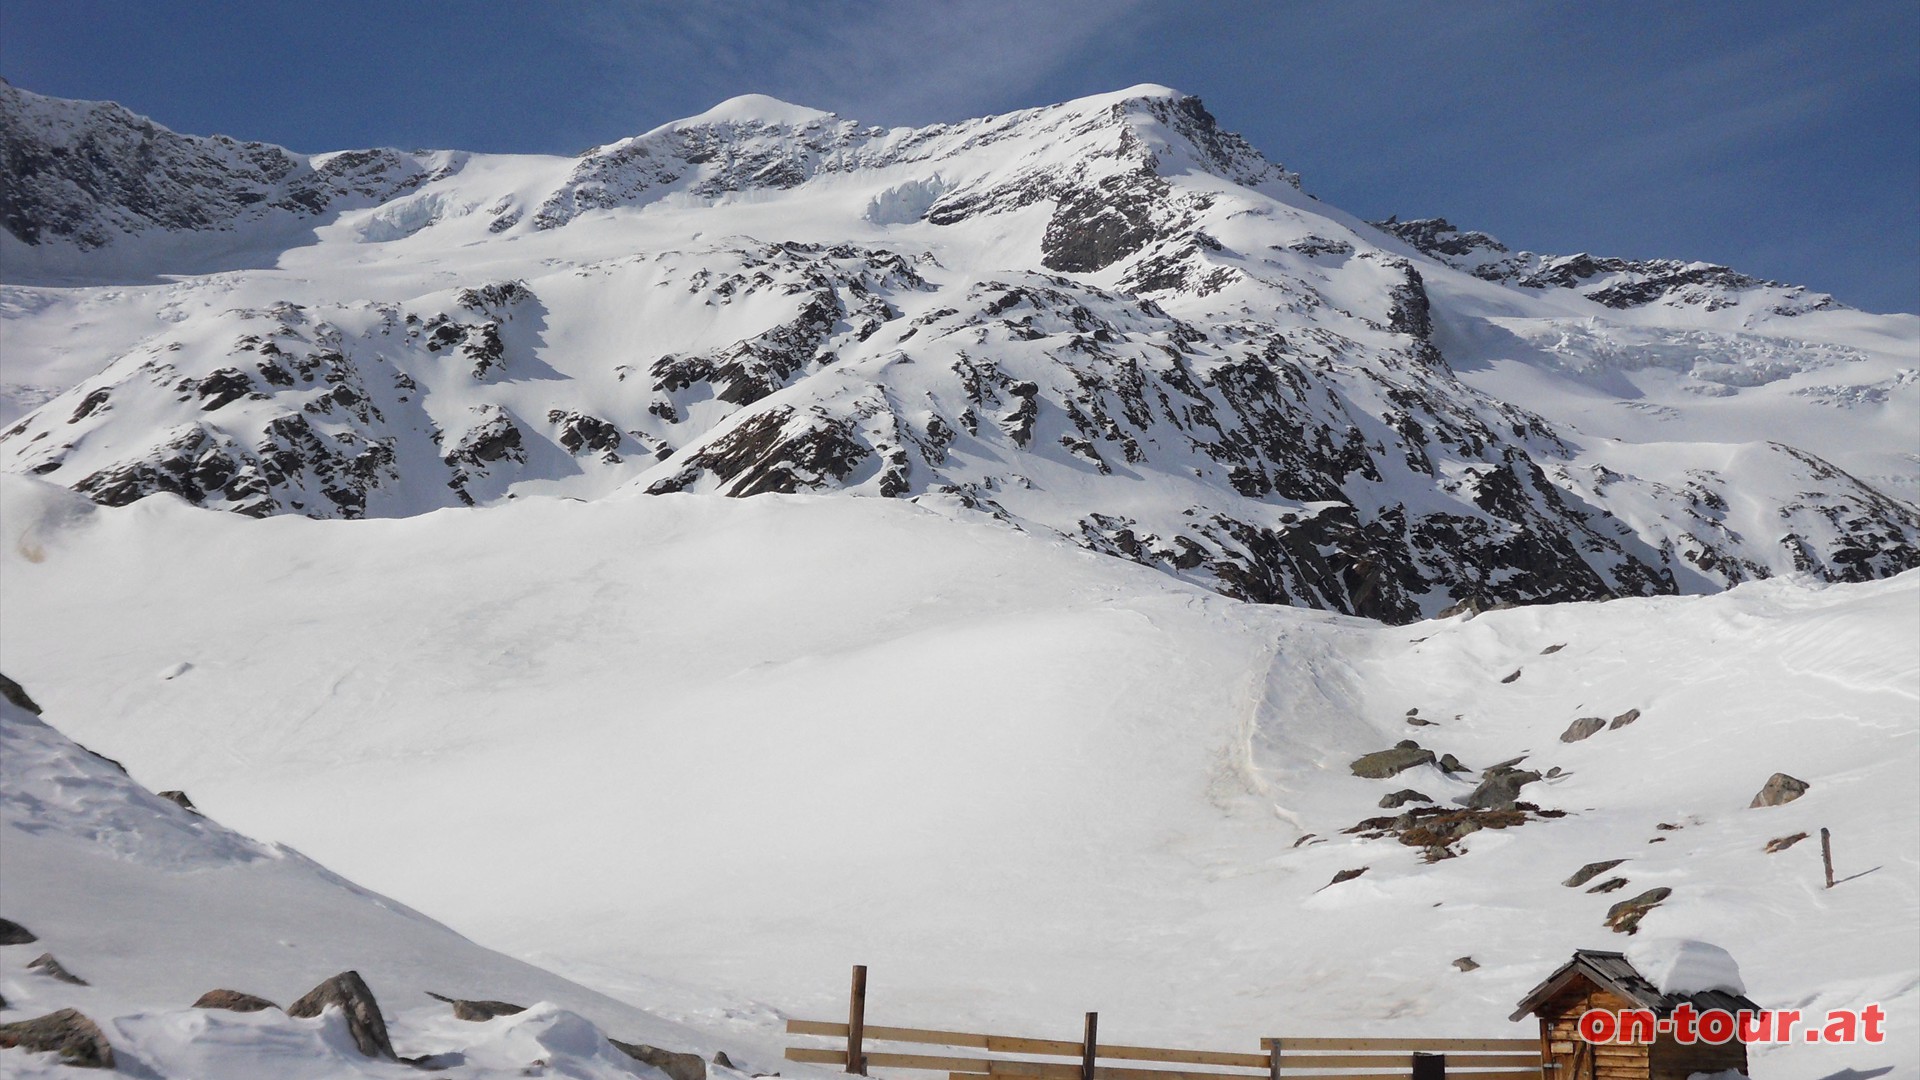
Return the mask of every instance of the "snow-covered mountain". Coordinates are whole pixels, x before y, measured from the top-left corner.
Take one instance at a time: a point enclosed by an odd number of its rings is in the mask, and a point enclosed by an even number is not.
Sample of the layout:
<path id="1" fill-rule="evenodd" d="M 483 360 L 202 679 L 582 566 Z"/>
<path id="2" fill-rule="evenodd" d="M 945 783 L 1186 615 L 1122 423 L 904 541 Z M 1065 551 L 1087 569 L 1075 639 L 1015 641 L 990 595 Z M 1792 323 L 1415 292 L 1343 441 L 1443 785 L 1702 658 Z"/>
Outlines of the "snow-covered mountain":
<path id="1" fill-rule="evenodd" d="M 0 468 L 39 476 L 117 506 L 159 491 L 250 516 L 391 517 L 538 494 L 823 492 L 894 498 L 1061 538 L 1239 597 L 1407 621 L 1454 607 L 1703 591 L 1790 571 L 1857 582 L 1920 565 L 1918 318 L 1857 313 L 1823 296 L 1699 264 L 1532 256 L 1437 221 L 1368 224 L 1317 202 L 1289 172 L 1220 127 L 1197 99 L 1151 85 L 1041 109 L 922 129 L 882 129 L 755 96 L 571 158 L 381 151 L 316 156 L 171 132 L 114 106 L 59 101 L 0 86 L 7 372 Z"/>

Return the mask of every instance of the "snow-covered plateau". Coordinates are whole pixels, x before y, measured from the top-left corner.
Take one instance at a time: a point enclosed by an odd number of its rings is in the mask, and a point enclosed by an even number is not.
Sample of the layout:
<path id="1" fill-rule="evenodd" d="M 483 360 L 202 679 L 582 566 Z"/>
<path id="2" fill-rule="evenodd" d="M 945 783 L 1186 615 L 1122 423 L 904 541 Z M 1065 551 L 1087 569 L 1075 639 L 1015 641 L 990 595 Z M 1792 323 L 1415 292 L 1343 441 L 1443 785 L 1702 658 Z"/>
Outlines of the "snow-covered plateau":
<path id="1" fill-rule="evenodd" d="M 1155 86 L 929 129 L 881 129 L 758 96 L 569 158 L 382 149 L 318 155 L 173 132 L 110 104 L 49 99 L 0 83 L 0 671 L 21 687 L 0 710 L 0 914 L 38 939 L 0 947 L 0 1025 L 72 1007 L 93 1021 L 129 1076 L 261 1077 L 448 1075 L 662 1076 L 608 1039 L 784 1072 L 782 1019 L 843 1014 L 849 964 L 871 966 L 871 1022 L 1071 1038 L 1094 1009 L 1105 1040 L 1250 1051 L 1271 1034 L 1532 1036 L 1507 1013 L 1575 948 L 1632 949 L 1659 985 L 1739 987 L 1768 1008 L 1887 1010 L 1884 1044 L 1754 1047 L 1755 1080 L 1920 1075 L 1920 322 L 1705 263 L 1523 253 L 1439 219 L 1368 223 L 1324 204 L 1187 96 Z M 214 988 L 292 1002 L 351 969 L 380 1001 L 396 1059 L 363 1054 L 347 1014 L 193 1009 Z M 53 1054 L 5 1049 L 6 1075 L 65 1074 Z M 469 1022 L 428 993 L 527 1009 Z M 28 966 L 47 952 L 86 986 Z M 1820 830 L 1832 833 L 1836 887 L 1821 868 Z"/>

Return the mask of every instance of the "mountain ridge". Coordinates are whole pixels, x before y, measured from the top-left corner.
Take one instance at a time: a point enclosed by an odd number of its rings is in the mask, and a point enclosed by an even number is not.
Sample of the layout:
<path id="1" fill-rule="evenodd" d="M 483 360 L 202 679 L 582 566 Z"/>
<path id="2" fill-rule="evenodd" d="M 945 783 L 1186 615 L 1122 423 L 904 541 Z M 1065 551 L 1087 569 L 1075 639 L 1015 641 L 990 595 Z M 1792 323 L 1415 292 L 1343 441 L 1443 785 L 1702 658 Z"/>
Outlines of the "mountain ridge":
<path id="1" fill-rule="evenodd" d="M 420 156 L 389 198 L 358 188 L 263 212 L 322 222 L 259 269 L 183 280 L 172 321 L 148 322 L 85 375 L 0 433 L 0 467 L 42 476 L 116 505 L 159 491 L 250 515 L 393 516 L 534 494 L 822 492 L 906 499 L 1072 540 L 1238 597 L 1405 621 L 1455 607 L 1709 590 L 1782 572 L 1858 581 L 1920 565 L 1920 510 L 1876 478 L 1912 474 L 1891 432 L 1856 454 L 1848 434 L 1824 425 L 1819 450 L 1781 440 L 1755 409 L 1801 419 L 1844 407 L 1893 432 L 1915 399 L 1897 361 L 1909 319 L 1858 314 L 1816 294 L 1697 264 L 1533 257 L 1435 219 L 1375 227 L 1323 205 L 1187 94 L 1147 86 L 959 124 L 882 130 L 770 99 L 746 98 L 567 159 L 454 154 Z M 1696 429 L 1682 455 L 1629 454 L 1675 433 L 1588 419 L 1597 387 L 1615 387 L 1621 408 Z M 17 285 L 23 327 L 54 335 L 67 298 Z M 1553 383 L 1514 392 L 1513 372 L 1551 370 Z M 113 243 L 78 255 L 110 267 Z M 130 327 L 147 301 L 123 298 Z"/>

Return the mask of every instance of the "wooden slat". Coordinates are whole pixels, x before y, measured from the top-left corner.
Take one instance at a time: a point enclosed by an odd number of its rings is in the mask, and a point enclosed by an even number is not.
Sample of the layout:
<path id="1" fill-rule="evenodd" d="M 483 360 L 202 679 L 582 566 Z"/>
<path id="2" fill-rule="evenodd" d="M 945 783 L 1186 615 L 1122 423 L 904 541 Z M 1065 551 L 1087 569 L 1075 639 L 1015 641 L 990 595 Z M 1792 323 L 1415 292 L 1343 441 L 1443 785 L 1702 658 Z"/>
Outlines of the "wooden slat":
<path id="1" fill-rule="evenodd" d="M 1542 1075 L 1538 1070 L 1530 1074 L 1519 1074 L 1512 1072 L 1467 1071 L 1455 1072 L 1450 1065 L 1446 1073 L 1448 1080 L 1515 1080 L 1515 1076 L 1526 1075 Z"/>
<path id="2" fill-rule="evenodd" d="M 783 1056 L 788 1060 L 808 1063 L 845 1065 L 847 1058 L 847 1051 L 814 1048 L 786 1047 Z"/>
<path id="3" fill-rule="evenodd" d="M 1292 1037 L 1281 1037 L 1283 1051 L 1306 1050 L 1330 1050 L 1353 1051 L 1422 1050 L 1438 1052 L 1469 1051 L 1505 1051 L 1527 1049 L 1538 1050 L 1538 1040 L 1534 1038 L 1491 1038 L 1469 1039 L 1447 1038 L 1368 1038 Z M 1270 1047 L 1273 1039 L 1262 1039 L 1262 1047 Z"/>
<path id="4" fill-rule="evenodd" d="M 996 1053 L 1050 1055 L 1078 1058 L 1084 1050 L 1081 1043 L 1069 1040 L 1058 1040 L 915 1028 L 868 1025 L 863 1030 L 868 1041 L 889 1041 L 952 1046 L 978 1047 Z M 1207 1064 L 1265 1070 L 1268 1060 L 1265 1054 L 1100 1044 L 1097 1049 L 1099 1057 L 1117 1060 L 1137 1060 L 1189 1064 Z M 848 1025 L 822 1021 L 788 1020 L 787 1033 L 839 1037 L 848 1035 Z"/>
<path id="5" fill-rule="evenodd" d="M 1355 1068 L 1411 1068 L 1411 1052 L 1372 1054 L 1308 1054 L 1283 1051 L 1280 1056 L 1280 1066 L 1284 1070 L 1325 1068 L 1330 1069 Z M 1537 1071 L 1541 1062 L 1536 1052 L 1446 1054 L 1449 1074 L 1458 1066 L 1464 1068 L 1486 1067 L 1495 1068 L 1531 1068 Z"/>
<path id="6" fill-rule="evenodd" d="M 1227 1073 L 1208 1071 L 1133 1068 L 1100 1066 L 1095 1069 L 1095 1080 L 1260 1080 L 1245 1073 Z M 1082 1072 L 1078 1065 L 996 1059 L 990 1062 L 989 1073 L 995 1076 L 1034 1078 L 1041 1080 L 1077 1080 Z"/>

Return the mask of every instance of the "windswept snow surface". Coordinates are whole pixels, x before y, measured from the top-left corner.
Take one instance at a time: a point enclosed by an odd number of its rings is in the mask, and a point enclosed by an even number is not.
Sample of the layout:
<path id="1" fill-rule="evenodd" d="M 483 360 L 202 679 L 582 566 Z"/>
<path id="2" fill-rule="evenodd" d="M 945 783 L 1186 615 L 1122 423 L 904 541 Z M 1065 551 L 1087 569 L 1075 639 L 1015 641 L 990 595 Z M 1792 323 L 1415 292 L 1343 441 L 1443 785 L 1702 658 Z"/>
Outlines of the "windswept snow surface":
<path id="1" fill-rule="evenodd" d="M 338 1009 L 311 1020 L 289 1018 L 277 1009 L 247 1014 L 189 1007 L 203 992 L 221 987 L 259 994 L 285 1007 L 321 981 L 345 969 L 359 970 L 379 1000 L 398 1054 L 431 1057 L 441 1076 L 512 1077 L 544 1060 L 553 1075 L 589 1079 L 661 1075 L 613 1049 L 605 1035 L 693 1050 L 713 1044 L 712 1035 L 682 1027 L 474 944 L 421 914 L 342 879 L 287 847 L 254 841 L 143 789 L 117 768 L 10 701 L 0 703 L 0 910 L 40 938 L 0 949 L 0 986 L 6 1023 L 74 1007 L 102 1027 L 123 1074 L 216 1080 L 419 1076 L 412 1066 L 369 1059 L 356 1048 Z M 503 999 L 531 1006 L 526 1012 L 480 1024 L 457 1020 L 425 991 Z M 72 1076 L 52 1055 L 0 1050 L 0 1071 L 9 1076 Z M 47 951 L 88 985 L 55 980 L 26 966 Z"/>
<path id="2" fill-rule="evenodd" d="M 1601 926 L 1609 905 L 1657 887 L 1673 890 L 1641 933 L 1712 940 L 1730 951 L 1761 1004 L 1812 1011 L 1882 1002 L 1891 1019 L 1884 1046 L 1757 1049 L 1757 1076 L 1917 1073 L 1920 896 L 1920 574 L 1829 588 L 1781 578 L 1719 594 L 1515 609 L 1401 627 L 1229 600 L 1119 560 L 896 501 L 822 496 L 529 498 L 364 523 L 206 514 L 167 496 L 101 509 L 52 484 L 4 476 L 0 668 L 27 684 L 76 737 L 156 787 L 183 788 L 217 820 L 289 844 L 475 938 L 669 1018 L 771 1046 L 780 1013 L 826 1019 L 842 1008 L 847 965 L 872 965 L 874 1022 L 1069 1036 L 1087 1008 L 1116 1039 L 1248 1050 L 1270 1033 L 1508 1035 L 1511 1004 L 1577 947 L 1617 948 L 1629 940 Z M 1342 833 L 1406 786 L 1446 803 L 1469 793 L 1481 769 L 1525 755 L 1520 767 L 1558 774 L 1525 786 L 1521 799 L 1567 816 L 1466 835 L 1455 858 L 1423 863 L 1419 848 Z M 1350 775 L 1348 762 L 1410 737 L 1471 767 L 1451 777 L 1425 765 L 1380 782 Z M 1824 890 L 1816 840 L 1768 855 L 1769 839 L 1831 828 L 1841 886 Z M 1752 810 L 1747 803 L 1776 770 L 1812 784 L 1797 802 Z M 1572 744 L 1558 738 L 1577 717 L 1640 715 Z M 1626 860 L 1579 889 L 1560 884 L 1585 862 Z"/>

